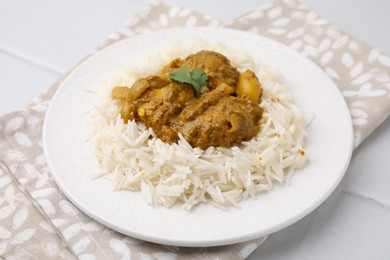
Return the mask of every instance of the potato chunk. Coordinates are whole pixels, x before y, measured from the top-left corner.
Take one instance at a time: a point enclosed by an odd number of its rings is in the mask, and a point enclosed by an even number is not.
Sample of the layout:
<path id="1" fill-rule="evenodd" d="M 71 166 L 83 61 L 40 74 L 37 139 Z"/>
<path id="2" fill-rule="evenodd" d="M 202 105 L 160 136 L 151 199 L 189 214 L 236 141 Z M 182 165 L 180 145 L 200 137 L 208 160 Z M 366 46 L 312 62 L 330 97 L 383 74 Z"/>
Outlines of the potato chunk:
<path id="1" fill-rule="evenodd" d="M 259 81 L 254 72 L 250 70 L 246 70 L 246 71 L 240 74 L 237 86 L 237 92 L 239 96 L 245 96 L 253 101 L 258 103 L 261 96 L 261 86 Z"/>
<path id="2" fill-rule="evenodd" d="M 132 92 L 130 88 L 126 87 L 119 86 L 115 87 L 114 87 L 111 94 L 112 98 L 115 99 L 126 101 L 129 100 L 132 94 L 130 93 Z"/>

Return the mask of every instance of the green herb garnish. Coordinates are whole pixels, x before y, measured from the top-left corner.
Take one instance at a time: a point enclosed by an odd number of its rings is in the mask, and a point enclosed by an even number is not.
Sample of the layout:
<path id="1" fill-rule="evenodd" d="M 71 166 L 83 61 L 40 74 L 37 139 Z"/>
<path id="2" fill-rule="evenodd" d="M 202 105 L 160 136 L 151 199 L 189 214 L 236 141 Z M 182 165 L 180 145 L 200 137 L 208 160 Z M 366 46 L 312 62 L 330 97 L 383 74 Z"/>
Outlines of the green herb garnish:
<path id="1" fill-rule="evenodd" d="M 188 67 L 184 67 L 176 71 L 172 72 L 169 73 L 170 80 L 171 79 L 180 83 L 186 83 L 192 85 L 196 91 L 197 97 L 199 97 L 200 96 L 202 87 L 205 85 L 207 80 L 208 80 L 208 76 L 203 71 L 195 69 L 195 70 L 190 71 Z"/>

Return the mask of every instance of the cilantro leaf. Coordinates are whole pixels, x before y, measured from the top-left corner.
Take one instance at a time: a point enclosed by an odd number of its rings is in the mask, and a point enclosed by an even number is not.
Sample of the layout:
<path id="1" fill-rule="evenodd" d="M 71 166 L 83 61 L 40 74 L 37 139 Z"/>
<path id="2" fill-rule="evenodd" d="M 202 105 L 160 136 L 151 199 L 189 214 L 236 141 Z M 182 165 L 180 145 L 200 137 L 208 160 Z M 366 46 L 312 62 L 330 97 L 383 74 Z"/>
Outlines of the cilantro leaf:
<path id="1" fill-rule="evenodd" d="M 190 71 L 188 67 L 184 67 L 176 71 L 172 72 L 169 73 L 169 76 L 171 79 L 180 83 L 184 83 L 192 85 L 194 88 L 198 97 L 200 96 L 202 87 L 207 83 L 208 77 L 203 71 L 195 69 L 195 70 Z"/>
<path id="2" fill-rule="evenodd" d="M 189 70 L 187 67 L 184 67 L 179 70 L 172 72 L 169 73 L 169 77 L 173 80 L 178 81 L 176 82 L 183 83 L 192 84 L 190 71 Z"/>
<path id="3" fill-rule="evenodd" d="M 201 88 L 205 85 L 208 79 L 208 76 L 203 71 L 199 70 L 193 70 L 191 73 L 191 77 L 199 86 L 199 93 L 200 93 Z"/>

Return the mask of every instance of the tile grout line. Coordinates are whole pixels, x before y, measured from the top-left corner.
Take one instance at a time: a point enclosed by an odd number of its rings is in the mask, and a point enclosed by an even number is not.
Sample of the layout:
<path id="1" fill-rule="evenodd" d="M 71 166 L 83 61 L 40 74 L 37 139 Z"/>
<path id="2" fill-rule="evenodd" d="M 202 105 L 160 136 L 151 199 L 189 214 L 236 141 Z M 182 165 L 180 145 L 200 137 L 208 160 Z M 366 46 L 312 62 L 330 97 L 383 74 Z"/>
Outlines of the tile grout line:
<path id="1" fill-rule="evenodd" d="M 63 71 L 57 68 L 54 68 L 44 62 L 38 61 L 38 60 L 27 55 L 21 54 L 18 53 L 5 47 L 2 45 L 0 45 L 0 52 L 15 58 L 24 62 L 26 62 L 37 67 L 45 70 L 51 73 L 60 74 L 58 75 L 63 74 Z"/>
<path id="2" fill-rule="evenodd" d="M 390 210 L 390 205 L 388 205 L 382 202 L 367 196 L 362 195 L 358 193 L 344 189 L 342 189 L 343 192 L 353 197 L 364 200 L 365 201 L 371 203 L 375 205 L 383 208 L 388 209 Z"/>
<path id="3" fill-rule="evenodd" d="M 44 62 L 38 60 L 28 55 L 20 53 L 16 51 L 6 47 L 5 46 L 0 44 L 0 52 L 1 52 L 12 57 L 24 62 L 26 62 L 32 65 L 41 69 L 43 69 L 51 73 L 56 73 L 54 74 L 60 75 L 64 73 L 64 71 L 58 68 L 56 68 Z M 134 1 L 140 4 L 150 4 L 154 2 L 156 2 L 156 0 L 136 0 Z M 0 7 L 4 4 L 4 5 L 9 3 L 11 1 L 6 1 L 4 2 L 0 2 Z"/>

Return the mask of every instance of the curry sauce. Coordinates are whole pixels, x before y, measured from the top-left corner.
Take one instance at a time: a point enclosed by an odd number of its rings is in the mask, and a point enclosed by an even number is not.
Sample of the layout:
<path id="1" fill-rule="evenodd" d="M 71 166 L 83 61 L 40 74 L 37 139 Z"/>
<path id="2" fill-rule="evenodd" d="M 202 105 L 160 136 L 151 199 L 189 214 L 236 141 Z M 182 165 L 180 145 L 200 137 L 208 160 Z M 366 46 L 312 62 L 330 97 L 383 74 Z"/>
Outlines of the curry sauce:
<path id="1" fill-rule="evenodd" d="M 121 102 L 121 116 L 125 122 L 132 120 L 143 123 L 147 127 L 152 128 L 155 134 L 163 141 L 171 143 L 178 141 L 178 133 L 182 134 L 185 139 L 194 147 L 205 149 L 211 146 L 230 147 L 242 141 L 248 141 L 258 134 L 260 127 L 259 123 L 262 113 L 259 103 L 261 96 L 261 86 L 255 74 L 250 70 L 240 73 L 224 55 L 211 51 L 200 51 L 183 59 L 177 58 L 164 67 L 159 74 L 139 79 L 130 87 L 117 86 L 112 91 L 112 98 Z M 207 75 L 207 81 L 198 95 L 191 84 L 178 82 L 170 77 L 171 72 L 179 70 L 181 68 L 187 68 L 191 70 L 200 70 Z"/>

